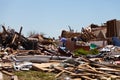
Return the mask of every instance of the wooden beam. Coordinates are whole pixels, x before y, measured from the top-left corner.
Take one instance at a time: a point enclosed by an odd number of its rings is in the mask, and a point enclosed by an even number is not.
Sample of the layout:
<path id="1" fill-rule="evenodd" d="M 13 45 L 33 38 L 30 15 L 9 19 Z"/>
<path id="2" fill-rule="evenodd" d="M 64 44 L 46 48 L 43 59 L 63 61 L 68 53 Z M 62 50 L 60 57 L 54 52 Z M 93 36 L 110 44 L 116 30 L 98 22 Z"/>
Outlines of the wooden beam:
<path id="1" fill-rule="evenodd" d="M 9 76 L 13 76 L 14 74 L 11 73 L 6 71 L 2 70 L 2 74 L 3 73 Z"/>
<path id="2" fill-rule="evenodd" d="M 3 75 L 0 71 L 0 80 L 4 80 L 3 77 Z"/>

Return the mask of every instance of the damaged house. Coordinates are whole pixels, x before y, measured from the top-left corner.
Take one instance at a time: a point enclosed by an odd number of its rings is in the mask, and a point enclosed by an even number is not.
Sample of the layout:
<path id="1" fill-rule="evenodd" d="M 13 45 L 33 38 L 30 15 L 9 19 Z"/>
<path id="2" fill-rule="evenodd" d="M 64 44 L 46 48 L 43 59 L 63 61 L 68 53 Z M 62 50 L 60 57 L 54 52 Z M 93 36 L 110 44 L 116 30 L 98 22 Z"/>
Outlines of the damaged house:
<path id="1" fill-rule="evenodd" d="M 71 39 L 75 38 L 76 36 L 77 40 L 82 40 L 84 42 L 90 42 L 88 43 L 92 44 L 90 43 L 95 44 L 99 47 L 100 47 L 100 48 L 105 46 L 109 44 L 113 44 L 111 43 L 112 41 L 112 37 L 116 37 L 119 38 L 120 36 L 120 21 L 115 19 L 112 20 L 110 20 L 105 23 L 101 25 L 100 26 L 95 24 L 91 24 L 91 25 L 85 28 L 83 28 L 82 27 L 81 32 L 68 31 L 64 30 L 61 32 L 61 37 L 63 37 L 67 38 L 66 47 L 71 51 L 72 51 L 78 48 L 82 48 L 81 47 L 87 50 L 89 50 L 89 48 L 85 46 L 81 45 L 83 46 L 79 45 L 79 46 L 75 44 L 76 43 L 71 40 Z"/>
<path id="2" fill-rule="evenodd" d="M 54 39 L 44 37 L 43 35 L 37 34 L 31 35 L 28 37 L 24 37 L 22 34 L 21 36 L 22 28 L 21 26 L 19 33 L 12 29 L 6 29 L 3 25 L 2 27 L 3 31 L 1 32 L 0 33 L 0 42 L 1 46 L 0 47 L 4 49 L 2 50 L 1 48 L 1 64 L 2 62 L 1 72 L 4 73 L 3 70 L 8 71 L 6 72 L 7 74 L 10 69 L 11 68 L 7 67 L 11 65 L 4 66 L 3 65 L 3 64 L 7 62 L 6 60 L 9 60 L 9 62 L 12 66 L 12 70 L 13 69 L 17 71 L 24 70 L 28 70 L 33 68 L 33 70 L 49 72 L 55 72 L 55 78 L 59 80 L 61 80 L 65 77 L 60 78 L 65 73 L 67 73 L 67 78 L 74 80 L 95 80 L 97 79 L 102 80 L 106 80 L 110 79 L 119 80 L 120 78 L 120 56 L 119 51 L 120 53 L 120 47 L 112 44 L 111 42 L 113 36 L 116 42 L 117 40 L 117 43 L 120 43 L 119 36 L 120 38 L 120 21 L 115 19 L 112 20 L 110 20 L 105 23 L 101 25 L 92 24 L 86 28 L 82 28 L 80 32 L 74 32 L 74 30 L 70 29 L 69 31 L 63 30 L 62 30 L 58 44 L 59 43 L 65 43 L 63 44 L 57 45 Z M 99 49 L 104 49 L 104 50 L 105 51 L 100 51 L 96 54 L 92 54 L 88 53 L 87 55 L 81 54 L 77 56 L 73 55 L 75 50 L 77 49 L 81 49 L 81 48 L 87 51 L 92 50 L 90 44 L 94 44 L 98 48 L 94 47 L 98 50 Z M 66 47 L 66 51 L 60 49 L 60 47 Z M 9 52 L 9 49 L 11 49 L 14 51 Z M 106 48 L 110 50 L 106 51 L 105 49 L 103 48 Z M 113 45 L 108 45 L 111 44 Z"/>

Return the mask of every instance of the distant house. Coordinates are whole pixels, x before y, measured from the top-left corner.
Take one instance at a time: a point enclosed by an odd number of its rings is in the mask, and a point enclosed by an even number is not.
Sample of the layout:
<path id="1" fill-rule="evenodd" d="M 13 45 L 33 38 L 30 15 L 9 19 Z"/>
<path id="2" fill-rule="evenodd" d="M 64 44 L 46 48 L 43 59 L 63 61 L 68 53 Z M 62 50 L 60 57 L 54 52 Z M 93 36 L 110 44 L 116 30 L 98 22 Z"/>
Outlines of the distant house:
<path id="1" fill-rule="evenodd" d="M 106 39 L 107 28 L 106 24 L 100 26 L 92 24 L 91 24 L 90 28 L 91 26 L 91 31 L 95 34 L 98 40 L 100 39 L 104 40 L 102 39 Z"/>

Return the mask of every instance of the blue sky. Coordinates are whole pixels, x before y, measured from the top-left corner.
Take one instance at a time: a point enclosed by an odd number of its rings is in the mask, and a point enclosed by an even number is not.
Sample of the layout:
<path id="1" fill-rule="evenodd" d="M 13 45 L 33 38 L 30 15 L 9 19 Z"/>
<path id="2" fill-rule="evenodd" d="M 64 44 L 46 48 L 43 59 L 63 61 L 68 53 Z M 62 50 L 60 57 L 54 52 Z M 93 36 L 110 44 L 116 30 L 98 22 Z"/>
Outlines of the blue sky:
<path id="1" fill-rule="evenodd" d="M 82 27 L 86 27 L 90 25 L 92 23 L 96 24 L 101 25 L 101 23 L 105 23 L 107 21 L 112 19 L 116 19 L 120 20 L 120 0 L 0 0 L 0 25 L 4 25 L 7 27 L 9 26 L 17 31 L 19 31 L 20 27 L 23 26 L 23 28 L 22 35 L 23 33 L 26 37 L 28 34 L 28 33 L 32 31 L 33 32 L 42 33 L 46 34 L 46 36 L 54 37 L 59 38 L 57 37 L 61 34 L 61 30 L 66 29 L 64 30 L 69 30 L 68 25 L 73 29 L 76 31 L 80 32 Z"/>

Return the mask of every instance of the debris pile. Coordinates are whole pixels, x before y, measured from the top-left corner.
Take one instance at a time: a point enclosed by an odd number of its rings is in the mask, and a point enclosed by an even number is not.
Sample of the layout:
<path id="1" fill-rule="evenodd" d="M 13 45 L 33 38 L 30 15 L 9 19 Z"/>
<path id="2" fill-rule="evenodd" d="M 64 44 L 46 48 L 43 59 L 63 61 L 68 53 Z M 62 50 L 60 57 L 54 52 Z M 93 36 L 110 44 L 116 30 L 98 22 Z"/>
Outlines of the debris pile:
<path id="1" fill-rule="evenodd" d="M 71 31 L 67 31 L 63 30 L 58 40 L 57 40 L 53 38 L 47 38 L 40 34 L 33 34 L 28 37 L 26 37 L 21 34 L 22 32 L 22 26 L 19 31 L 20 32 L 17 32 L 13 29 L 6 29 L 5 26 L 2 26 L 3 31 L 1 32 L 0 33 L 0 61 L 1 67 L 0 65 L 1 72 L 0 76 L 2 73 L 11 76 L 11 79 L 16 78 L 17 78 L 16 75 L 12 74 L 12 71 L 30 70 L 34 70 L 48 72 L 53 72 L 56 74 L 55 78 L 59 80 L 94 80 L 106 80 L 110 79 L 119 80 L 120 78 L 120 52 L 119 25 L 119 21 L 115 20 L 108 21 L 108 22 L 100 26 L 92 24 L 91 25 L 90 27 L 86 28 L 82 28 L 81 32 L 74 32 L 69 26 L 70 30 Z M 113 25 L 114 33 L 110 30 Z"/>
<path id="2" fill-rule="evenodd" d="M 61 79 L 65 78 L 65 76 L 70 78 L 70 80 L 73 79 L 73 80 L 77 78 L 81 79 L 80 80 L 86 79 L 88 80 L 97 79 L 104 80 L 102 79 L 107 80 L 108 78 L 111 79 L 120 79 L 120 69 L 119 71 L 120 66 L 112 64 L 113 63 L 107 63 L 102 60 L 102 58 L 96 58 L 88 59 L 81 57 L 75 59 L 71 58 L 67 59 L 62 61 L 63 62 L 53 62 L 49 63 L 35 64 L 37 63 L 33 64 L 33 66 L 34 68 L 41 71 L 56 72 L 57 72 L 56 76 L 55 76 L 56 78 L 61 80 Z"/>

